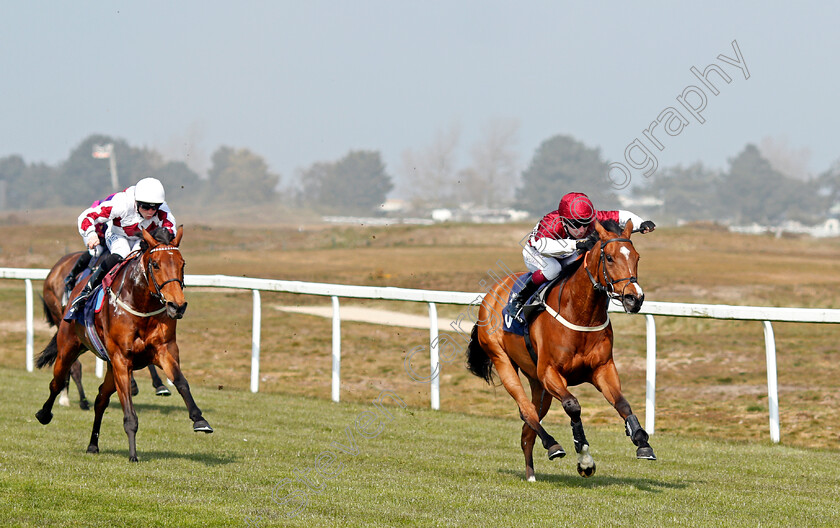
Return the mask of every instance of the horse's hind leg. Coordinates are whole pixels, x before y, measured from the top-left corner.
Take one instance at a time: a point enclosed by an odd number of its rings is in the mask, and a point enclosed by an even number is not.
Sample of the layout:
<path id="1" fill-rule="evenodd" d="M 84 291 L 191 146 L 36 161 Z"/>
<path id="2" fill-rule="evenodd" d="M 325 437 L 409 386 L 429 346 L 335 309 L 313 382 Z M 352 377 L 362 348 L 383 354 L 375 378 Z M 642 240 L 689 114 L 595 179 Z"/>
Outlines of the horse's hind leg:
<path id="1" fill-rule="evenodd" d="M 171 380 L 186 404 L 189 416 L 193 423 L 193 428 L 195 432 L 213 433 L 213 429 L 203 417 L 201 412 L 194 400 L 191 394 L 188 382 L 183 375 L 178 362 L 174 359 L 178 353 L 176 344 L 170 344 L 174 349 L 174 355 L 168 351 L 158 355 L 159 366 L 163 369 L 167 377 Z"/>
<path id="2" fill-rule="evenodd" d="M 155 395 L 160 396 L 169 396 L 172 394 L 169 390 L 164 384 L 159 376 L 155 367 L 150 364 L 148 368 L 150 375 L 152 384 L 155 389 Z"/>
<path id="3" fill-rule="evenodd" d="M 85 394 L 82 383 L 82 363 L 77 359 L 70 368 L 70 375 L 74 381 L 79 393 L 80 398 L 79 405 L 81 410 L 88 410 L 90 406 Z"/>
<path id="4" fill-rule="evenodd" d="M 604 396 L 614 407 L 625 422 L 625 431 L 637 448 L 637 459 L 657 460 L 652 448 L 648 443 L 649 435 L 641 426 L 637 417 L 633 414 L 630 404 L 622 394 L 620 382 L 614 363 L 611 361 L 598 369 L 593 373 L 592 382 Z"/>
<path id="5" fill-rule="evenodd" d="M 544 448 L 548 450 L 548 458 L 551 460 L 565 456 L 566 452 L 558 442 L 542 427 L 536 406 L 528 399 L 523 388 L 518 374 L 505 355 L 503 360 L 496 357 L 493 362 L 497 372 L 505 388 L 518 404 L 520 415 L 527 426 L 534 430 L 540 438 Z"/>
<path id="6" fill-rule="evenodd" d="M 548 392 L 560 400 L 566 413 L 570 417 L 575 449 L 578 456 L 577 470 L 581 476 L 590 477 L 595 473 L 596 465 L 590 453 L 590 448 L 584 432 L 581 416 L 581 407 L 576 397 L 569 392 L 566 381 L 555 369 L 548 367 L 543 376 L 543 381 Z"/>
<path id="7" fill-rule="evenodd" d="M 99 386 L 99 391 L 94 404 L 94 421 L 90 441 L 87 452 L 95 454 L 99 452 L 98 443 L 102 419 L 105 411 L 109 404 L 111 395 L 116 391 L 113 375 L 113 371 L 109 363 L 103 383 Z"/>
<path id="8" fill-rule="evenodd" d="M 521 446 L 525 457 L 526 467 L 526 481 L 531 482 L 536 482 L 533 458 L 533 450 L 537 433 L 525 422 L 522 429 Z M 529 377 L 529 382 L 532 393 L 532 397 L 531 401 L 536 407 L 538 411 L 538 416 L 541 421 L 548 412 L 553 399 L 543 388 L 539 381 Z"/>
<path id="9" fill-rule="evenodd" d="M 65 325 L 62 325 L 57 333 L 46 348 L 55 347 L 55 356 L 54 373 L 53 378 L 49 384 L 50 394 L 40 410 L 36 413 L 36 417 L 41 424 L 45 425 L 49 423 L 53 416 L 51 410 L 57 397 L 66 384 L 69 371 L 71 365 L 77 359 L 80 352 L 80 346 L 78 341 L 70 333 Z"/>

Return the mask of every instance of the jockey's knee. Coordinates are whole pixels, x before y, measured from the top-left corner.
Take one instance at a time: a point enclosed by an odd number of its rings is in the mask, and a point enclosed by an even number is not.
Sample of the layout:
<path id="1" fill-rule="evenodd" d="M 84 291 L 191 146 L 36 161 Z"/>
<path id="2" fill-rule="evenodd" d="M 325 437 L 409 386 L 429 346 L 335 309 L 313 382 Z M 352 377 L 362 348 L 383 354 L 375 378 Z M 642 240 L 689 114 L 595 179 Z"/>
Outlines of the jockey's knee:
<path id="1" fill-rule="evenodd" d="M 559 275 L 562 268 L 561 264 L 555 259 L 551 258 L 546 259 L 546 266 L 542 269 L 542 273 L 547 280 L 552 280 Z"/>

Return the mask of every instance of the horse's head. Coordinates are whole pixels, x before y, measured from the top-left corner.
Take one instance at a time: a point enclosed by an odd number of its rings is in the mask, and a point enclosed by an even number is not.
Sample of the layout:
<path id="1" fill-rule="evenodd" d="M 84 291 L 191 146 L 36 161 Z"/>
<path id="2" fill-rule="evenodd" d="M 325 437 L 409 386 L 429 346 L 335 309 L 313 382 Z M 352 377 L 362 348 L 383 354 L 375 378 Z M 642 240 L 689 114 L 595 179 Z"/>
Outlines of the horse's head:
<path id="1" fill-rule="evenodd" d="M 620 299 L 626 313 L 637 313 L 641 308 L 644 298 L 644 293 L 637 280 L 637 271 L 639 256 L 630 239 L 633 228 L 632 221 L 628 221 L 623 232 L 616 222 L 606 222 L 602 225 L 596 221 L 595 228 L 600 238 L 600 243 L 593 248 L 593 253 L 598 252 L 598 264 L 592 267 L 595 271 L 594 276 L 590 275 L 594 285 L 611 297 Z"/>
<path id="2" fill-rule="evenodd" d="M 183 290 L 184 286 L 184 272 L 185 262 L 178 247 L 183 234 L 183 227 L 179 227 L 176 235 L 173 239 L 167 229 L 157 229 L 155 238 L 145 230 L 142 231 L 144 240 L 148 244 L 148 248 L 143 255 L 143 262 L 151 295 L 165 305 L 167 315 L 174 319 L 182 318 L 187 306 Z M 163 233 L 163 239 L 158 233 Z"/>

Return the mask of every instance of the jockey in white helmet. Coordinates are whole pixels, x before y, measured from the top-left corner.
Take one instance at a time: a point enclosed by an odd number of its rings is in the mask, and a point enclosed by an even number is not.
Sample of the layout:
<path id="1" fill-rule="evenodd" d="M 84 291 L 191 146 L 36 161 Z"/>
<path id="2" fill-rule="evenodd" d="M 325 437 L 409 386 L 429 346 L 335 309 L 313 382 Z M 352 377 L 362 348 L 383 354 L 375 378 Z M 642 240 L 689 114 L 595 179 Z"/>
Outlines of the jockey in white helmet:
<path id="1" fill-rule="evenodd" d="M 97 227 L 107 226 L 104 232 L 104 242 L 111 254 L 93 272 L 84 288 L 68 310 L 65 319 L 72 319 L 94 288 L 100 284 L 104 274 L 133 251 L 139 249 L 143 228 L 151 232 L 160 227 L 167 229 L 174 235 L 176 227 L 175 219 L 165 200 L 165 190 L 160 181 L 154 178 L 143 178 L 135 185 L 95 203 L 81 214 L 78 219 L 78 229 L 91 255 L 101 251 L 102 238 L 97 232 Z"/>

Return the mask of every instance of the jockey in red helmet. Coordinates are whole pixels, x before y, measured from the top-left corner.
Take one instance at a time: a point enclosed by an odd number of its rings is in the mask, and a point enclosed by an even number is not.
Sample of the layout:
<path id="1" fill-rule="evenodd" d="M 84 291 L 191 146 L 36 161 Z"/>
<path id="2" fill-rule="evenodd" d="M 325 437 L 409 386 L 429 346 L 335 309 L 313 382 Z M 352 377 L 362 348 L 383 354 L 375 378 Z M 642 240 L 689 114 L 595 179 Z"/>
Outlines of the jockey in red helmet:
<path id="1" fill-rule="evenodd" d="M 571 255 L 576 251 L 586 252 L 594 246 L 596 239 L 590 236 L 594 231 L 594 220 L 601 222 L 609 220 L 617 221 L 622 228 L 630 219 L 642 234 L 655 230 L 655 224 L 651 221 L 644 221 L 638 216 L 625 210 L 603 211 L 596 210 L 590 199 L 584 193 L 572 192 L 563 196 L 556 210 L 548 213 L 535 226 L 523 248 L 523 257 L 526 265 L 533 273 L 521 291 L 511 298 L 510 314 L 519 319 L 523 303 L 537 290 L 540 285 L 557 277 L 562 269 L 561 259 Z"/>

